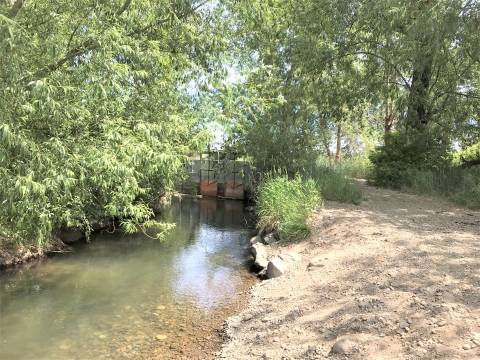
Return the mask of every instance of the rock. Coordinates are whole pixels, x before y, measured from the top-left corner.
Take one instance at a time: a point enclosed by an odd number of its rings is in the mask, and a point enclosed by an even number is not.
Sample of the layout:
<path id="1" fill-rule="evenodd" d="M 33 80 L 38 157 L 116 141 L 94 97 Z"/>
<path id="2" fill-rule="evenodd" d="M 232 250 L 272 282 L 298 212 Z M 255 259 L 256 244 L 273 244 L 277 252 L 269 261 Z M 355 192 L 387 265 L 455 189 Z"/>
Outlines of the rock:
<path id="1" fill-rule="evenodd" d="M 279 241 L 279 238 L 276 232 L 272 232 L 268 234 L 263 238 L 264 243 L 268 245 L 270 245 L 274 243 Z"/>
<path id="2" fill-rule="evenodd" d="M 58 347 L 63 350 L 68 350 L 70 347 L 70 345 L 64 344 L 63 344 Z"/>
<path id="3" fill-rule="evenodd" d="M 251 238 L 250 243 L 250 245 L 255 245 L 253 244 L 261 243 L 262 241 L 261 237 L 258 235 L 256 236 Z"/>
<path id="4" fill-rule="evenodd" d="M 165 335 L 163 335 L 159 334 L 158 336 L 157 334 L 155 338 L 158 340 L 164 340 L 168 337 Z"/>
<path id="5" fill-rule="evenodd" d="M 471 346 L 469 344 L 465 344 L 461 347 L 465 350 L 470 350 Z"/>
<path id="6" fill-rule="evenodd" d="M 346 338 L 342 338 L 335 343 L 330 351 L 334 354 L 349 354 L 353 353 L 354 350 L 357 345 L 357 343 L 350 341 Z"/>
<path id="7" fill-rule="evenodd" d="M 472 341 L 475 345 L 480 346 L 480 340 L 478 339 L 473 339 Z"/>
<path id="8" fill-rule="evenodd" d="M 308 267 L 320 267 L 324 266 L 323 261 L 324 258 L 321 256 L 317 256 L 313 258 L 312 258 L 309 263 Z"/>
<path id="9" fill-rule="evenodd" d="M 280 342 L 280 338 L 277 336 L 278 337 L 274 337 L 273 340 L 275 342 Z"/>
<path id="10" fill-rule="evenodd" d="M 440 327 L 442 327 L 446 325 L 448 323 L 444 320 L 443 320 L 439 322 L 438 325 Z"/>
<path id="11" fill-rule="evenodd" d="M 268 263 L 268 261 L 266 258 L 262 257 L 257 257 L 255 260 L 254 265 L 255 269 L 260 270 L 262 270 L 267 267 Z"/>
<path id="12" fill-rule="evenodd" d="M 248 321 L 252 319 L 253 318 L 252 314 L 246 313 L 248 314 L 244 314 L 243 319 L 243 321 Z"/>
<path id="13" fill-rule="evenodd" d="M 267 258 L 267 251 L 265 245 L 261 243 L 255 243 L 250 249 L 250 253 L 253 257 L 255 261 L 257 257 L 260 257 Z"/>
<path id="14" fill-rule="evenodd" d="M 308 351 L 311 352 L 315 352 L 317 347 L 314 345 L 309 345 L 308 347 Z"/>
<path id="15" fill-rule="evenodd" d="M 284 263 L 283 262 L 280 258 L 276 257 L 275 257 L 268 262 L 267 269 L 267 278 L 272 279 L 270 278 L 275 278 L 281 276 L 285 273 Z"/>
<path id="16" fill-rule="evenodd" d="M 286 263 L 291 263 L 296 262 L 301 260 L 301 256 L 298 253 L 294 252 L 287 252 L 289 253 L 284 253 L 279 255 L 278 257 Z"/>
<path id="17" fill-rule="evenodd" d="M 267 251 L 265 245 L 261 243 L 256 243 L 251 247 L 250 252 L 254 258 L 254 266 L 257 270 L 261 270 L 267 267 L 268 262 L 267 257 Z"/>
<path id="18" fill-rule="evenodd" d="M 399 327 L 402 329 L 404 329 L 408 327 L 410 325 L 406 322 L 404 321 L 400 323 Z"/>
<path id="19" fill-rule="evenodd" d="M 157 307 L 158 310 L 163 310 L 167 308 L 164 306 L 160 306 L 162 305 L 158 306 Z"/>

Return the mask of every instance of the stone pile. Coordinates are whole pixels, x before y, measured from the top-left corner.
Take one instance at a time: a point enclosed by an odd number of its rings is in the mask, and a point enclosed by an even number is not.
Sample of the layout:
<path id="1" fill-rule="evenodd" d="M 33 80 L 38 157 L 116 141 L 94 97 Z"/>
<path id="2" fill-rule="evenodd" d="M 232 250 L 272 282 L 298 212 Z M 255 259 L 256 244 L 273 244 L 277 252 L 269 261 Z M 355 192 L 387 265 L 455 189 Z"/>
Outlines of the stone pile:
<path id="1" fill-rule="evenodd" d="M 271 246 L 279 241 L 278 233 L 272 232 L 262 236 L 260 234 L 254 237 L 250 241 L 250 246 L 251 244 L 250 253 L 254 259 L 254 267 L 256 271 L 258 271 L 261 277 L 267 279 L 278 277 L 284 274 L 289 265 L 301 260 L 301 256 L 297 253 L 291 252 L 282 253 L 277 256 L 273 256 Z"/>

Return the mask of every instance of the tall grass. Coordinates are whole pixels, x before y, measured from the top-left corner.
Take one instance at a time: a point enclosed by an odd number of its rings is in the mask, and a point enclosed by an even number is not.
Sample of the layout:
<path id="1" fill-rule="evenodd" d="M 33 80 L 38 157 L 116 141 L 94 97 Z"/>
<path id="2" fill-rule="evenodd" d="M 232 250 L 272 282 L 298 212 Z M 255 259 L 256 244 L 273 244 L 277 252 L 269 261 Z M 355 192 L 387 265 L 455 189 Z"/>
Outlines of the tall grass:
<path id="1" fill-rule="evenodd" d="M 470 168 L 452 167 L 445 170 L 410 170 L 405 177 L 405 185 L 401 188 L 405 191 L 421 194 L 444 197 L 453 202 L 474 209 L 480 209 L 480 166 Z"/>
<path id="2" fill-rule="evenodd" d="M 306 238 L 310 233 L 310 228 L 307 223 L 307 219 L 311 216 L 315 207 L 321 205 L 321 196 L 316 182 L 310 178 L 303 180 L 300 174 L 291 179 L 285 174 L 270 174 L 265 177 L 257 189 L 256 206 L 256 210 L 259 220 L 256 226 L 262 231 L 268 231 L 277 230 L 281 240 L 300 240 Z"/>
<path id="3" fill-rule="evenodd" d="M 348 162 L 332 163 L 327 160 L 320 159 L 309 168 L 303 170 L 303 174 L 315 180 L 318 184 L 321 190 L 322 197 L 327 200 L 337 201 L 359 205 L 363 199 L 363 195 L 361 190 L 354 182 L 353 177 L 363 177 L 369 165 L 356 163 L 353 161 Z"/>

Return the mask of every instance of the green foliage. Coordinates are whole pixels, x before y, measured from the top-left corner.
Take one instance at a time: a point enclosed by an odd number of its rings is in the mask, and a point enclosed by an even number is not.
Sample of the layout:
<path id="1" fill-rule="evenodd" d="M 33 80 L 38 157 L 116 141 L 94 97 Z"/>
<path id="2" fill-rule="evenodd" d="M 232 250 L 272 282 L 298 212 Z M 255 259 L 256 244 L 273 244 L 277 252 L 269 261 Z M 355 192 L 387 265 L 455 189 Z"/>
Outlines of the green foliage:
<path id="1" fill-rule="evenodd" d="M 317 183 L 310 178 L 303 180 L 298 174 L 294 179 L 290 179 L 285 175 L 268 175 L 260 185 L 257 191 L 256 202 L 256 210 L 258 217 L 258 228 L 265 231 L 278 230 L 281 240 L 299 240 L 308 236 L 310 232 L 310 228 L 307 223 L 307 219 L 311 216 L 315 207 L 321 205 L 321 198 Z"/>
<path id="2" fill-rule="evenodd" d="M 465 162 L 474 161 L 480 161 L 480 142 L 467 147 L 465 149 L 454 153 L 453 158 L 453 164 L 456 165 L 461 165 Z"/>
<path id="3" fill-rule="evenodd" d="M 412 131 L 408 132 L 398 131 L 385 134 L 385 144 L 377 148 L 370 156 L 370 160 L 374 166 L 370 175 L 369 181 L 375 185 L 389 187 L 399 189 L 409 183 L 410 170 L 441 169 L 448 165 L 449 160 L 448 145 L 444 144 L 433 135 L 426 132 L 420 132 Z"/>
<path id="4" fill-rule="evenodd" d="M 128 233 L 150 225 L 165 230 L 170 227 L 150 221 L 152 214 L 149 206 L 155 199 L 172 190 L 175 182 L 181 174 L 181 163 L 190 152 L 202 149 L 209 138 L 200 114 L 206 111 L 199 99 L 197 86 L 206 85 L 218 74 L 216 60 L 225 44 L 214 32 L 215 9 L 202 9 L 193 1 L 175 2 L 138 0 L 92 2 L 84 0 L 60 0 L 52 2 L 15 1 L 22 6 L 17 8 L 4 1 L 0 5 L 0 151 L 0 236 L 16 241 L 43 243 L 48 241 L 55 230 L 67 227 L 76 227 L 88 232 L 92 224 L 106 218 L 119 220 Z"/>

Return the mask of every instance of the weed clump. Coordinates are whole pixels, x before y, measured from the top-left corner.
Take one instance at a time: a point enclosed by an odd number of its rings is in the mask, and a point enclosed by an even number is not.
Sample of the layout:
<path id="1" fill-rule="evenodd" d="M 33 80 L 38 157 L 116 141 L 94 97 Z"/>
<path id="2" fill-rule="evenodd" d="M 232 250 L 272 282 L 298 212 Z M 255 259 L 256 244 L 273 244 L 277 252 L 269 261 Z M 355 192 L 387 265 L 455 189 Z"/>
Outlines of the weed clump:
<path id="1" fill-rule="evenodd" d="M 313 179 L 309 178 L 303 180 L 300 175 L 296 175 L 293 179 L 289 179 L 287 175 L 267 175 L 258 188 L 256 198 L 256 211 L 258 218 L 257 227 L 262 231 L 268 231 L 277 230 L 280 236 L 281 240 L 300 240 L 306 238 L 310 233 L 310 227 L 307 223 L 307 219 L 311 216 L 315 207 L 321 205 L 322 201 L 318 185 Z"/>

